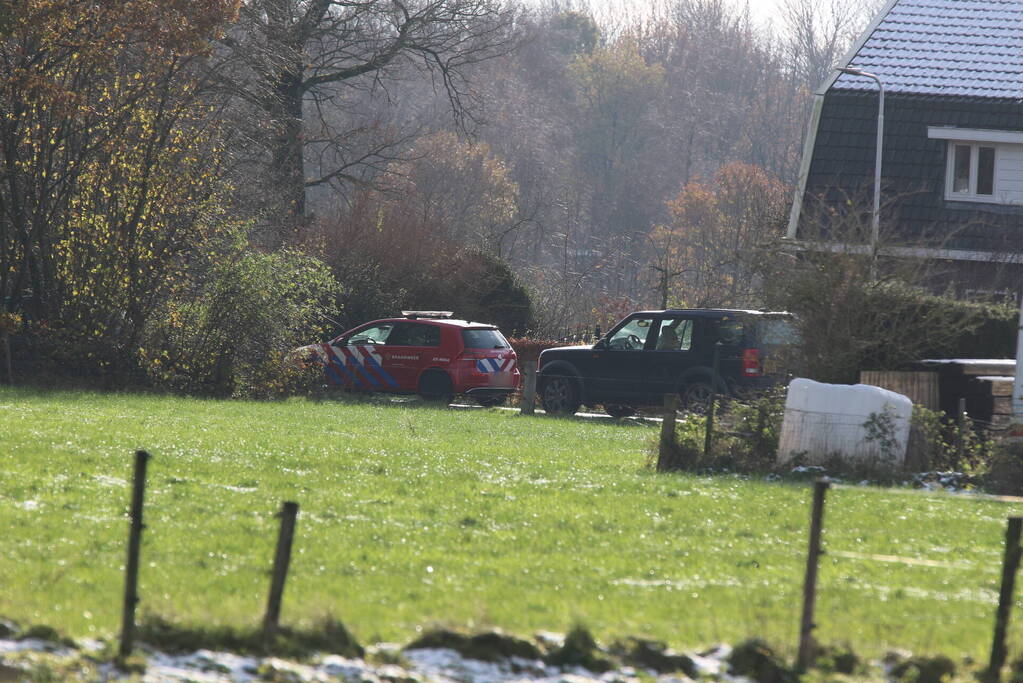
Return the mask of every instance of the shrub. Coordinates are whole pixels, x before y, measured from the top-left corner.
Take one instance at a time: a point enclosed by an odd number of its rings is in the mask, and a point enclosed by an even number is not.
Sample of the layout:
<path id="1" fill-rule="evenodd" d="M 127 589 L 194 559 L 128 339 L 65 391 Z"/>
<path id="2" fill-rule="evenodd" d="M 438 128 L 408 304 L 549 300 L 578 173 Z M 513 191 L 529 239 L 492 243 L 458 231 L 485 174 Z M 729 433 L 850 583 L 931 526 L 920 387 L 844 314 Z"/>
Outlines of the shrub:
<path id="1" fill-rule="evenodd" d="M 509 339 L 509 342 L 516 353 L 519 362 L 528 361 L 537 361 L 541 352 L 547 349 L 565 345 L 555 340 L 542 339 L 527 337 L 514 337 Z"/>
<path id="2" fill-rule="evenodd" d="M 977 432 L 973 427 L 973 422 L 964 415 L 961 420 L 950 419 L 941 411 L 933 411 L 919 405 L 914 405 L 905 467 L 909 471 L 929 471 L 936 470 L 975 473 L 987 467 L 992 458 L 993 442 L 986 434 Z"/>
<path id="3" fill-rule="evenodd" d="M 778 442 L 784 410 L 785 389 L 777 389 L 743 401 L 731 400 L 721 407 L 716 415 L 712 446 L 709 453 L 704 453 L 707 421 L 706 417 L 691 414 L 677 424 L 674 443 L 665 445 L 670 451 L 659 458 L 660 469 L 723 470 L 746 473 L 769 471 L 773 468 L 777 453 Z"/>
<path id="4" fill-rule="evenodd" d="M 861 369 L 896 370 L 922 358 L 955 356 L 984 357 L 1007 357 L 1013 355 L 1014 319 L 1007 307 L 958 301 L 951 296 L 939 296 L 900 281 L 874 282 L 848 279 L 839 284 L 826 278 L 807 278 L 804 289 L 795 284 L 788 307 L 798 318 L 806 373 L 812 378 L 830 382 L 853 382 Z M 982 329 L 991 335 L 982 347 L 976 344 Z"/>
<path id="5" fill-rule="evenodd" d="M 994 493 L 999 494 L 1018 496 L 1023 495 L 1023 448 L 1018 444 L 1006 441 L 998 446 L 995 450 L 984 480 L 985 487 Z"/>
<path id="6" fill-rule="evenodd" d="M 409 283 L 419 281 L 420 273 L 406 272 L 402 278 L 383 265 L 357 253 L 347 253 L 334 260 L 330 265 L 335 278 L 344 284 L 344 289 L 339 298 L 338 313 L 339 326 L 333 331 L 340 333 L 365 322 L 395 315 L 406 306 Z"/>
<path id="7" fill-rule="evenodd" d="M 790 311 L 798 317 L 804 375 L 823 382 L 854 383 L 860 370 L 900 370 L 910 362 L 929 357 L 1013 357 L 1016 309 L 1008 303 L 983 303 L 963 301 L 953 294 L 936 294 L 935 284 L 948 281 L 939 261 L 885 258 L 874 264 L 864 248 L 872 242 L 869 212 L 864 212 L 862 202 L 852 199 L 843 207 L 801 227 L 801 240 L 796 256 L 789 245 L 763 258 L 765 298 L 770 306 Z"/>
<path id="8" fill-rule="evenodd" d="M 478 249 L 464 248 L 455 255 L 452 263 L 441 265 L 435 273 L 443 300 L 452 302 L 459 316 L 471 320 L 493 324 L 509 335 L 533 328 L 533 309 L 531 299 L 527 291 L 517 280 L 506 262 L 494 255 Z"/>
<path id="9" fill-rule="evenodd" d="M 777 452 L 784 413 L 786 390 L 781 387 L 744 402 L 736 402 L 724 416 L 722 422 L 723 428 L 728 430 L 727 437 L 723 444 L 729 448 L 733 458 L 753 471 L 762 471 L 773 467 L 777 457 Z"/>
<path id="10" fill-rule="evenodd" d="M 130 359 L 113 344 L 103 344 L 102 341 L 82 330 L 70 327 L 55 319 L 29 319 L 24 323 L 21 333 L 10 338 L 12 366 L 16 376 L 41 385 L 53 384 L 65 386 L 69 383 L 89 385 L 112 385 L 115 373 L 120 379 L 132 374 L 133 367 Z"/>
<path id="11" fill-rule="evenodd" d="M 323 254 L 324 261 L 330 265 L 337 279 L 345 285 L 340 322 L 345 329 L 370 320 L 396 315 L 401 309 L 450 310 L 459 318 L 496 325 L 510 335 L 534 328 L 533 304 L 528 291 L 518 280 L 507 263 L 491 251 L 447 238 L 441 225 L 423 223 L 404 213 L 392 214 L 373 203 L 382 199 L 361 198 L 368 203 L 347 220 L 335 223 L 316 223 L 310 236 L 309 249 Z"/>
<path id="12" fill-rule="evenodd" d="M 318 340 L 325 328 L 324 310 L 331 310 L 341 289 L 326 267 L 316 259 L 288 250 L 266 254 L 252 251 L 236 240 L 222 257 L 211 264 L 194 290 L 182 291 L 166 303 L 160 323 L 152 327 L 142 356 L 150 377 L 157 385 L 200 395 L 240 395 L 260 397 L 276 396 L 302 386 L 311 378 L 309 374 L 284 362 L 286 354 L 295 347 Z"/>
<path id="13" fill-rule="evenodd" d="M 663 469 L 724 470 L 740 473 L 762 473 L 774 470 L 784 413 L 785 389 L 780 388 L 745 401 L 731 400 L 716 415 L 711 452 L 705 455 L 706 417 L 690 415 L 676 426 L 675 443 L 665 446 L 670 450 L 659 460 Z M 993 441 L 974 430 L 970 421 L 949 420 L 940 412 L 914 406 L 904 471 L 908 472 L 957 471 L 968 475 L 963 479 L 971 483 L 976 475 L 989 469 L 992 463 L 999 465 L 994 477 L 987 478 L 1003 490 L 1014 485 L 1007 480 L 1017 478 L 1017 490 L 1023 490 L 1023 478 L 1016 471 L 1023 472 L 1020 457 L 1005 453 L 995 458 Z M 885 464 L 892 460 L 894 426 L 888 413 L 873 414 L 864 424 L 868 440 L 877 442 L 882 455 L 878 462 L 850 464 L 833 457 L 820 472 L 889 482 L 897 473 Z M 798 457 L 791 465 L 800 464 Z"/>

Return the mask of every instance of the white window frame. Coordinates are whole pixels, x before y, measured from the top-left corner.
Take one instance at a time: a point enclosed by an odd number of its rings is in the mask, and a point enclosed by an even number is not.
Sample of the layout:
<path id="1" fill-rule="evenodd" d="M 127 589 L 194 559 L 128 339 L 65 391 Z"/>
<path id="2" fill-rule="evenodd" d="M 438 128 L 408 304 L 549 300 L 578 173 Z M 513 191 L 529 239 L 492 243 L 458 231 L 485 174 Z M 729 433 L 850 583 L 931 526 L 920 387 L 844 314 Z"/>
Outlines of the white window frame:
<path id="1" fill-rule="evenodd" d="M 945 199 L 955 201 L 964 201 L 990 203 L 1003 203 L 998 201 L 996 190 L 997 185 L 1000 150 L 997 144 L 989 142 L 977 142 L 961 140 L 948 140 L 945 186 Z M 993 149 L 994 154 L 992 174 L 992 194 L 978 194 L 976 190 L 978 178 L 978 168 L 980 156 L 979 150 L 982 146 Z M 955 152 L 957 146 L 969 147 L 971 151 L 968 178 L 969 189 L 966 193 L 953 191 L 955 171 Z"/>
<path id="2" fill-rule="evenodd" d="M 1004 150 L 1004 145 L 1023 145 L 1023 131 L 1017 131 L 957 128 L 942 126 L 928 126 L 928 138 L 947 140 L 945 184 L 944 196 L 946 200 L 993 204 L 1012 204 L 1006 197 L 1000 197 L 998 184 L 1000 159 Z M 977 173 L 980 146 L 994 148 L 992 195 L 980 195 L 976 193 Z M 959 193 L 953 192 L 955 168 L 955 145 L 971 146 L 971 152 L 968 193 Z"/>

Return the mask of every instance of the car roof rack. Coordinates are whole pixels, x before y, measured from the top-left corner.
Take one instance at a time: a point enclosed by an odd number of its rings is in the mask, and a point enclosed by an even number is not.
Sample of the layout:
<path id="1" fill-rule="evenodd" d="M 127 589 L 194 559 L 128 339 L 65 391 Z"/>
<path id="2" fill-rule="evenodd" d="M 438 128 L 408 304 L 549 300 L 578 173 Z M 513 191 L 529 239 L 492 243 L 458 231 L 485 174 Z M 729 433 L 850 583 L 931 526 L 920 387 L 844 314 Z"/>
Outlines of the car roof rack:
<path id="1" fill-rule="evenodd" d="M 412 319 L 423 318 L 451 318 L 454 312 L 448 311 L 425 311 L 403 310 L 401 312 L 404 317 Z"/>

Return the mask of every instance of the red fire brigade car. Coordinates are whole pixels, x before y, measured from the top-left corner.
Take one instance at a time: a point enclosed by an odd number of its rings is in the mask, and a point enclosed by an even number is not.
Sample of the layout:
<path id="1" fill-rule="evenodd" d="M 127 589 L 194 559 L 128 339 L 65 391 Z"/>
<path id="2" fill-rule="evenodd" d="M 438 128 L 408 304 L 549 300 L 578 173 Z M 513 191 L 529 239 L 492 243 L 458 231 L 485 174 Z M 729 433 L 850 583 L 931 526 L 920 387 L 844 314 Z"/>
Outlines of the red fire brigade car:
<path id="1" fill-rule="evenodd" d="M 348 389 L 400 393 L 417 393 L 430 400 L 450 401 L 454 395 L 466 395 L 484 406 L 499 404 L 518 387 L 520 377 L 515 353 L 500 331 L 493 325 L 453 319 L 447 311 L 403 311 L 403 317 L 378 320 L 366 323 L 342 334 L 329 342 L 309 345 L 295 350 L 291 355 L 298 363 L 322 365 L 328 383 Z"/>

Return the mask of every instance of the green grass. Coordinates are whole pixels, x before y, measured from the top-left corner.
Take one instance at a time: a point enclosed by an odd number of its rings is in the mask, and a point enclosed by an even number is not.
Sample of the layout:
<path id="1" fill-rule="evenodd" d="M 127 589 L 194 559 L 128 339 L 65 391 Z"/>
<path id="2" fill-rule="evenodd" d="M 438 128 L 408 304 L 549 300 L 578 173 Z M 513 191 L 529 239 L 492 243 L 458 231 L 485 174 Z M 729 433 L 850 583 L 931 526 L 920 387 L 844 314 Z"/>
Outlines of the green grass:
<path id="1" fill-rule="evenodd" d="M 140 586 L 141 610 L 185 625 L 252 627 L 263 615 L 280 502 L 295 499 L 301 506 L 282 622 L 303 629 L 330 615 L 344 622 L 362 642 L 412 639 L 419 628 L 438 625 L 478 628 L 495 626 L 527 635 L 539 629 L 564 631 L 581 622 L 603 641 L 626 635 L 654 636 L 682 649 L 761 635 L 791 655 L 798 631 L 810 490 L 805 484 L 652 473 L 645 465 L 657 426 L 596 420 L 525 417 L 511 411 L 443 409 L 414 404 L 295 400 L 273 403 L 208 401 L 132 395 L 0 389 L 0 614 L 24 623 L 51 624 L 71 636 L 113 636 L 119 628 L 132 454 L 137 447 L 151 451 Z M 1005 517 L 1023 513 L 1021 505 L 969 497 L 858 487 L 833 490 L 828 497 L 820 590 L 817 615 L 823 642 L 847 642 L 861 653 L 876 654 L 892 646 L 986 659 L 999 583 Z M 931 561 L 938 567 L 879 561 L 866 555 L 888 555 Z"/>

